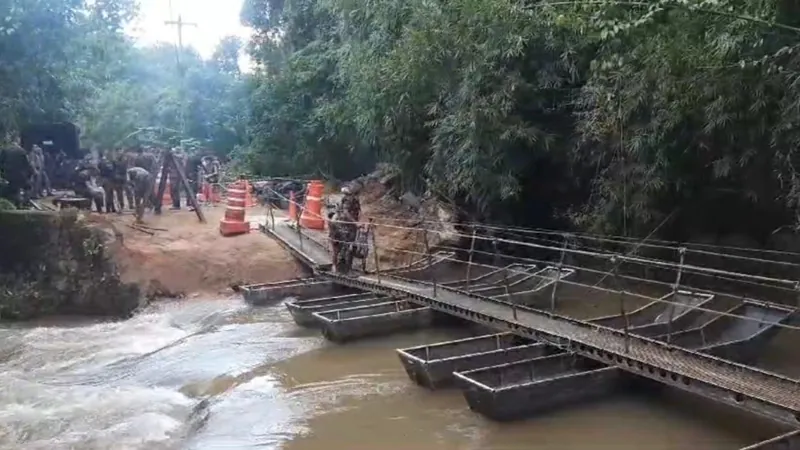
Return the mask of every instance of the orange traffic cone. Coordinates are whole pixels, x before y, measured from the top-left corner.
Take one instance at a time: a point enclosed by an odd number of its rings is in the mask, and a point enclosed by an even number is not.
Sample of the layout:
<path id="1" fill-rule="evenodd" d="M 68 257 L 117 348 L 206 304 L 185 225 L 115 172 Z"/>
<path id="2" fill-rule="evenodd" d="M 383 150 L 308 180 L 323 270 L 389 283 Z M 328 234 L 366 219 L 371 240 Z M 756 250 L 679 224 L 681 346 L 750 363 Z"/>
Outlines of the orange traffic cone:
<path id="1" fill-rule="evenodd" d="M 245 191 L 242 183 L 234 183 L 228 190 L 228 196 L 226 209 L 224 218 L 220 222 L 220 232 L 224 237 L 250 233 L 250 223 L 245 221 Z"/>
<path id="2" fill-rule="evenodd" d="M 308 186 L 308 190 L 305 201 L 305 207 L 300 222 L 302 226 L 309 229 L 324 230 L 325 226 L 325 222 L 322 216 L 322 198 L 324 187 L 322 181 L 311 181 Z"/>

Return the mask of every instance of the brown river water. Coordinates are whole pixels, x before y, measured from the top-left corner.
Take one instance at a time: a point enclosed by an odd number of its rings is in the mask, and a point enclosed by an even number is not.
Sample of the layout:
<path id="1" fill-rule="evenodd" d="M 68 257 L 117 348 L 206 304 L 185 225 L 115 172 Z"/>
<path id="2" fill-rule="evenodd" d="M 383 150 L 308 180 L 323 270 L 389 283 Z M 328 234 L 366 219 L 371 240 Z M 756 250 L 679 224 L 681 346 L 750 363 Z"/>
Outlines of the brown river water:
<path id="1" fill-rule="evenodd" d="M 282 305 L 260 308 L 247 307 L 240 299 L 164 302 L 128 321 L 112 323 L 72 323 L 64 321 L 0 327 L 0 449 L 275 449 L 298 450 L 529 450 L 609 449 L 620 450 L 733 450 L 779 433 L 757 420 L 675 392 L 621 396 L 591 404 L 576 406 L 526 421 L 507 424 L 493 423 L 470 411 L 458 390 L 430 392 L 409 382 L 394 349 L 466 336 L 463 329 L 436 329 L 343 345 L 328 343 L 316 331 L 298 328 Z"/>

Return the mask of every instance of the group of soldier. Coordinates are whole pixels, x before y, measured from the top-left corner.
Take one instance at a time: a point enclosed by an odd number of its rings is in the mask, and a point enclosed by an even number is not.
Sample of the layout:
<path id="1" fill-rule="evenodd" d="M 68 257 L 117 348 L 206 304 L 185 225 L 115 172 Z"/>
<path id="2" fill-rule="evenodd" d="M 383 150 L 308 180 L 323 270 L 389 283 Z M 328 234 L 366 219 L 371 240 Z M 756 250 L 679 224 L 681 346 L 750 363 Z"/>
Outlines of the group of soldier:
<path id="1" fill-rule="evenodd" d="M 106 213 L 124 212 L 126 199 L 129 208 L 135 211 L 137 221 L 141 221 L 146 209 L 155 207 L 157 203 L 156 194 L 156 175 L 163 166 L 166 151 L 158 149 L 145 149 L 139 148 L 131 152 L 120 151 L 103 153 L 96 165 L 90 159 L 77 169 L 78 177 L 73 189 L 78 196 L 93 199 L 98 212 L 103 212 L 103 205 Z M 179 173 L 179 167 L 184 173 L 192 196 L 199 192 L 203 183 L 219 183 L 220 163 L 216 157 L 207 157 L 189 156 L 174 148 L 171 153 L 174 164 L 168 165 L 167 173 L 173 210 L 181 210 L 181 190 L 182 184 Z"/>
<path id="2" fill-rule="evenodd" d="M 2 180 L 0 187 L 0 196 L 12 201 L 19 207 L 25 206 L 28 200 L 34 200 L 52 194 L 53 188 L 51 181 L 54 175 L 66 173 L 66 179 L 59 179 L 61 187 L 74 191 L 76 197 L 90 200 L 99 213 L 122 213 L 127 207 L 135 212 L 137 221 L 141 221 L 146 208 L 156 206 L 155 191 L 156 175 L 161 169 L 166 151 L 155 148 L 142 148 L 106 151 L 92 150 L 80 161 L 69 161 L 63 152 L 52 150 L 44 151 L 39 145 L 35 145 L 28 151 L 17 145 L 11 145 L 0 151 L 0 173 Z M 181 209 L 180 188 L 182 184 L 179 180 L 178 167 L 184 170 L 190 189 L 195 193 L 199 191 L 203 182 L 218 183 L 220 174 L 220 162 L 214 157 L 189 156 L 173 149 L 172 153 L 175 164 L 169 166 L 168 174 L 171 188 L 172 209 Z"/>

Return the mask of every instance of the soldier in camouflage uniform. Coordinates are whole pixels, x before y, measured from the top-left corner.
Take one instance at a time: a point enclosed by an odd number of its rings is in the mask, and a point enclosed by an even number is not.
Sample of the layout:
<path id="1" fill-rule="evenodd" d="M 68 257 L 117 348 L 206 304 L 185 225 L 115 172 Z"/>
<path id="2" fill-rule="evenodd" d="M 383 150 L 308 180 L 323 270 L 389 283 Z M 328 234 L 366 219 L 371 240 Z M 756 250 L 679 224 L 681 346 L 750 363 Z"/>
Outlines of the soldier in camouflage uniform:
<path id="1" fill-rule="evenodd" d="M 114 201 L 114 169 L 113 162 L 105 152 L 101 157 L 98 166 L 100 185 L 104 191 L 105 207 L 106 213 L 117 212 Z"/>
<path id="2" fill-rule="evenodd" d="M 151 175 L 156 174 L 158 162 L 156 156 L 152 152 L 146 151 L 140 147 L 136 149 L 136 154 L 134 160 L 134 166 L 139 167 L 144 169 Z"/>
<path id="3" fill-rule="evenodd" d="M 178 167 L 184 166 L 186 157 L 183 154 L 173 150 L 173 158 L 174 164 L 170 164 L 168 173 L 170 186 L 170 194 L 172 201 L 172 210 L 181 210 L 181 182 L 178 171 Z"/>
<path id="4" fill-rule="evenodd" d="M 30 190 L 30 186 L 33 175 L 33 170 L 25 150 L 15 144 L 13 144 L 1 150 L 0 151 L 0 179 L 5 181 L 0 187 L 0 197 L 6 198 L 18 207 L 22 207 L 27 201 L 26 196 Z"/>
<path id="5" fill-rule="evenodd" d="M 132 191 L 128 188 L 127 181 L 127 171 L 128 165 L 125 157 L 122 151 L 118 151 L 113 155 L 111 160 L 113 169 L 112 182 L 112 191 L 118 203 L 120 214 L 125 208 L 125 200 L 127 199 L 129 208 L 134 210 L 134 205 Z"/>
<path id="6" fill-rule="evenodd" d="M 80 163 L 76 169 L 73 176 L 73 189 L 77 196 L 92 200 L 98 213 L 103 213 L 103 208 L 104 193 L 102 188 L 96 183 L 96 179 L 99 174 L 98 169 L 91 164 L 90 160 L 85 160 Z"/>
<path id="7" fill-rule="evenodd" d="M 150 204 L 153 197 L 154 177 L 146 170 L 138 166 L 127 169 L 128 182 L 134 194 L 136 222 L 141 223 L 144 215 L 145 210 Z"/>
<path id="8" fill-rule="evenodd" d="M 331 241 L 333 257 L 334 271 L 338 273 L 348 273 L 351 268 L 355 251 L 354 245 L 358 232 L 358 223 L 360 216 L 361 208 L 360 201 L 351 187 L 346 187 L 341 190 L 344 196 L 336 209 L 335 215 L 331 219 L 329 225 L 329 237 Z"/>
<path id="9" fill-rule="evenodd" d="M 28 157 L 32 169 L 31 182 L 31 190 L 30 197 L 33 199 L 40 199 L 45 187 L 44 177 L 46 177 L 45 168 L 45 162 L 43 150 L 37 145 L 33 145 Z"/>

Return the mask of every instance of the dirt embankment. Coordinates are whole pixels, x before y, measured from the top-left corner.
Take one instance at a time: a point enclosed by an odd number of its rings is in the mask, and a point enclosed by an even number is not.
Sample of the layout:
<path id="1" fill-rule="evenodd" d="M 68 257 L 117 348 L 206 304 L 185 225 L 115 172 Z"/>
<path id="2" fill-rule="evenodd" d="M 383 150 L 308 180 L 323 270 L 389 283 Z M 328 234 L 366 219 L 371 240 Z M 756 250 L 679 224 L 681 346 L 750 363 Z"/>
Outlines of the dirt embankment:
<path id="1" fill-rule="evenodd" d="M 134 218 L 130 215 L 93 215 L 91 220 L 101 228 L 117 230 L 117 239 L 110 245 L 123 281 L 139 284 L 148 297 L 165 297 L 203 295 L 230 295 L 231 285 L 275 281 L 301 276 L 301 269 L 294 259 L 273 240 L 256 231 L 246 235 L 224 238 L 219 233 L 219 221 L 224 213 L 224 205 L 205 209 L 207 223 L 201 224 L 193 212 L 165 210 L 161 216 L 145 215 L 145 225 L 149 233 L 131 228 Z"/>
<path id="2" fill-rule="evenodd" d="M 359 186 L 359 195 L 362 206 L 361 220 L 366 221 L 372 219 L 376 225 L 375 235 L 381 269 L 401 266 L 418 259 L 425 257 L 425 229 L 429 230 L 427 234 L 428 247 L 433 250 L 440 246 L 452 248 L 460 243 L 453 224 L 456 220 L 452 208 L 439 202 L 430 195 L 418 196 L 399 188 L 397 174 L 388 166 L 380 168 L 374 172 L 351 182 Z M 367 268 L 374 269 L 374 259 L 370 254 Z"/>

